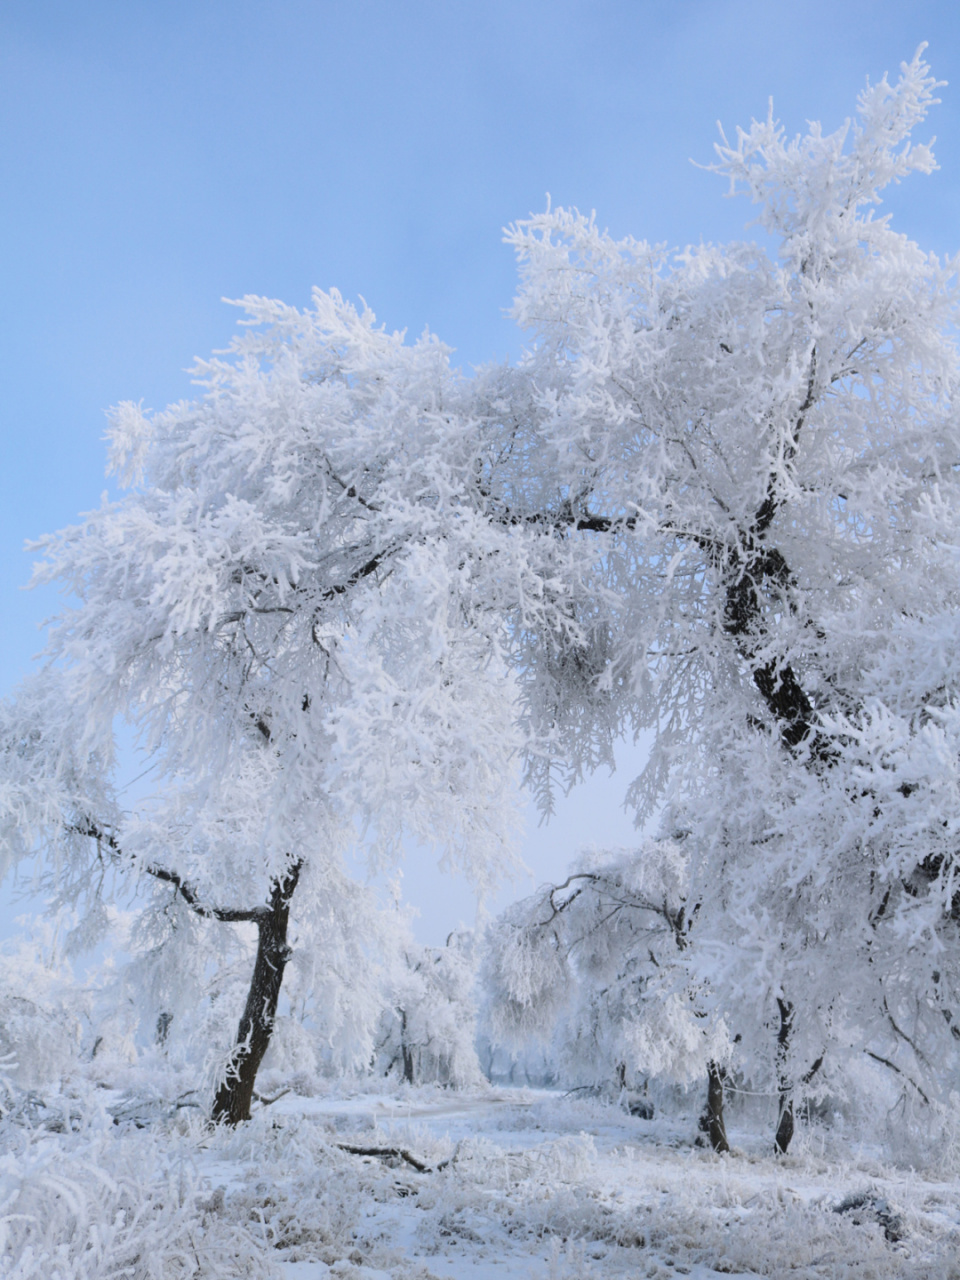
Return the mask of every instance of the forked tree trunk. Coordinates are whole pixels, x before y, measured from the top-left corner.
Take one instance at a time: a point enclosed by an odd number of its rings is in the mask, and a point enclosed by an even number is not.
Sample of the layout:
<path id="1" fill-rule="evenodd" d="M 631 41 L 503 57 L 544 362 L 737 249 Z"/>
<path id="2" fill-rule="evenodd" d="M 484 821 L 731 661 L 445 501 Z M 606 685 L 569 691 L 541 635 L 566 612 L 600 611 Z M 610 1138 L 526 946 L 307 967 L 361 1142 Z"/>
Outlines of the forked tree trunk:
<path id="1" fill-rule="evenodd" d="M 708 1087 L 706 1108 L 701 1117 L 701 1126 L 707 1134 L 714 1150 L 719 1153 L 729 1152 L 729 1146 L 725 1129 L 724 1110 L 724 1081 L 727 1070 L 711 1060 L 708 1064 Z"/>
<path id="2" fill-rule="evenodd" d="M 299 878 L 300 865 L 296 863 L 282 880 L 273 882 L 269 907 L 258 910 L 255 919 L 258 929 L 258 947 L 252 979 L 244 1011 L 239 1024 L 236 1043 L 227 1066 L 225 1076 L 216 1094 L 212 1112 L 213 1122 L 233 1125 L 249 1120 L 256 1076 L 271 1039 L 285 966 L 291 954 L 287 941 L 290 902 Z"/>

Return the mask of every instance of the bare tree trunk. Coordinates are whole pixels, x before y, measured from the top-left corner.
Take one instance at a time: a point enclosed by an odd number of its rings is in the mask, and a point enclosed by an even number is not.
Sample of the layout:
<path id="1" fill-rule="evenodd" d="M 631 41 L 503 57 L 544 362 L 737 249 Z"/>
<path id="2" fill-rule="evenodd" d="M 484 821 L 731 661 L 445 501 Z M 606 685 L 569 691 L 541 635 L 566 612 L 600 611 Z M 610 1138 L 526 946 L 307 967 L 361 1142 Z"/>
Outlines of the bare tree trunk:
<path id="1" fill-rule="evenodd" d="M 285 966 L 291 954 L 287 941 L 290 902 L 298 882 L 300 867 L 298 862 L 281 881 L 273 881 L 269 906 L 255 915 L 259 936 L 256 960 L 245 1008 L 239 1024 L 236 1043 L 227 1066 L 226 1075 L 216 1094 L 212 1114 L 213 1122 L 234 1125 L 249 1119 L 256 1076 L 271 1039 Z"/>
<path id="2" fill-rule="evenodd" d="M 700 1126 L 707 1134 L 714 1150 L 719 1153 L 729 1152 L 729 1146 L 725 1129 L 724 1110 L 724 1081 L 727 1070 L 711 1060 L 708 1064 L 708 1087 L 706 1107 L 700 1118 Z"/>
<path id="3" fill-rule="evenodd" d="M 778 1121 L 775 1139 L 775 1154 L 785 1154 L 793 1137 L 794 1129 L 793 1086 L 786 1073 L 786 1060 L 793 1014 L 793 1006 L 779 997 L 777 1001 L 780 1019 L 777 1047 L 778 1079 Z"/>

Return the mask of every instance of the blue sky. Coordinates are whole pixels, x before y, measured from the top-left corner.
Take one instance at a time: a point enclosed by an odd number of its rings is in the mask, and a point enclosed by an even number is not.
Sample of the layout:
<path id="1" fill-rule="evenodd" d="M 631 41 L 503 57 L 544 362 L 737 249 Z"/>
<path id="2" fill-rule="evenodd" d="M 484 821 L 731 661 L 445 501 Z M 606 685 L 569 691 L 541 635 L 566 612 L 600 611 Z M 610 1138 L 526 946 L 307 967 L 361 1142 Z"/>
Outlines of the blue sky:
<path id="1" fill-rule="evenodd" d="M 896 0 L 784 3 L 618 0 L 394 0 L 161 0 L 87 1 L 6 0 L 0 11 L 0 379 L 0 693 L 11 689 L 42 642 L 36 625 L 57 606 L 55 595 L 20 591 L 31 569 L 23 541 L 70 522 L 103 492 L 103 410 L 128 397 L 156 408 L 192 393 L 185 367 L 230 340 L 235 313 L 220 300 L 253 292 L 304 305 L 314 284 L 365 298 L 386 325 L 417 334 L 427 325 L 455 348 L 464 367 L 518 353 L 522 340 L 504 314 L 512 298 L 515 269 L 500 228 L 552 201 L 592 210 L 611 231 L 674 244 L 739 237 L 751 212 L 746 202 L 724 200 L 722 183 L 689 162 L 710 162 L 718 118 L 729 131 L 766 111 L 768 97 L 791 133 L 813 117 L 833 129 L 849 114 L 867 75 L 876 80 L 928 40 L 931 68 L 948 85 L 926 133 L 938 135 L 939 173 L 897 189 L 888 204 L 900 229 L 941 255 L 960 249 L 960 4 Z M 574 800 L 560 824 L 530 836 L 526 850 L 540 875 L 558 874 L 578 842 L 628 839 L 629 828 L 616 809 L 626 776 Z M 407 882 L 425 904 L 424 936 L 432 936 L 469 903 L 456 885 L 444 889 L 439 909 L 428 870 L 412 864 Z"/>

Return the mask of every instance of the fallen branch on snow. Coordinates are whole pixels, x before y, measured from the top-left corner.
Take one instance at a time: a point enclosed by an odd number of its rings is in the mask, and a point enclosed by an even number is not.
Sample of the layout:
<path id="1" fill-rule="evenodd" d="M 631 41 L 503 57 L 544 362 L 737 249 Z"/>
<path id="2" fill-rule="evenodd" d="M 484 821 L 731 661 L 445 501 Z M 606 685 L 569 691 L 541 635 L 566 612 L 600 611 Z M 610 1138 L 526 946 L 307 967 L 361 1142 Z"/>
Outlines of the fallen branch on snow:
<path id="1" fill-rule="evenodd" d="M 451 1163 L 450 1159 L 442 1161 L 434 1166 L 427 1165 L 409 1152 L 402 1148 L 396 1147 L 379 1147 L 359 1146 L 342 1143 L 336 1143 L 337 1148 L 351 1154 L 386 1159 L 401 1159 L 420 1173 L 429 1173 L 441 1171 Z"/>

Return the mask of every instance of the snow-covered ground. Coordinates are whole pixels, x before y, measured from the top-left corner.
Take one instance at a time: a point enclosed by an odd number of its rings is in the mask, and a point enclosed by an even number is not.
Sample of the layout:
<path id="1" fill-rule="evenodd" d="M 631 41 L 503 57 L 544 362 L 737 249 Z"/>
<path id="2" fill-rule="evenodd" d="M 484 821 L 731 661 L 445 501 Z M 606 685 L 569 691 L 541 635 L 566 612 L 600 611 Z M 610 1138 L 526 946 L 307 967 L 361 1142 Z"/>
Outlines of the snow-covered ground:
<path id="1" fill-rule="evenodd" d="M 720 1157 L 695 1145 L 694 1113 L 641 1121 L 612 1106 L 541 1091 L 492 1089 L 464 1093 L 408 1089 L 387 1093 L 341 1091 L 317 1098 L 286 1094 L 236 1131 L 208 1131 L 191 1108 L 124 1106 L 106 1090 L 99 1108 L 89 1098 L 56 1121 L 51 1107 L 37 1112 L 31 1124 L 4 1119 L 0 1160 L 0 1274 L 11 1280 L 102 1280 L 106 1277 L 271 1277 L 275 1280 L 521 1280 L 573 1280 L 580 1277 L 842 1277 L 946 1280 L 960 1276 L 960 1191 L 956 1182 L 887 1165 L 864 1153 L 837 1154 L 825 1138 L 779 1161 L 767 1154 L 762 1135 L 732 1128 L 733 1154 Z M 356 1154 L 346 1147 L 378 1149 L 379 1155 Z"/>

